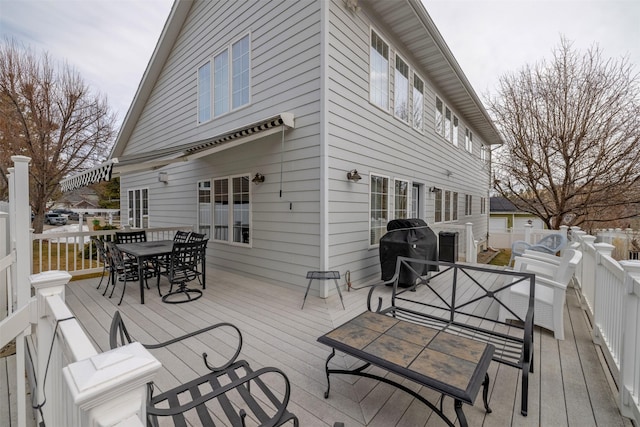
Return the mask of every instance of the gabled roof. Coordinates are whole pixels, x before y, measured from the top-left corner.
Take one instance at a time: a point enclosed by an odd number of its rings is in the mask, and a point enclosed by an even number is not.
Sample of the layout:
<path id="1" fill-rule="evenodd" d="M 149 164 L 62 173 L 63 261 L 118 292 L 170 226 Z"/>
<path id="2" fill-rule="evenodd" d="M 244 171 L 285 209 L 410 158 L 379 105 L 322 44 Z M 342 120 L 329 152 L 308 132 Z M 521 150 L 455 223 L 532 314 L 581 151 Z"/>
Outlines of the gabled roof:
<path id="1" fill-rule="evenodd" d="M 465 120 L 476 132 L 486 144 L 495 145 L 504 144 L 501 136 L 479 98 L 420 0 L 391 1 L 387 0 L 368 0 L 359 2 L 363 8 L 372 10 L 379 18 L 386 25 L 408 50 L 429 79 L 435 85 L 438 92 L 464 116 Z"/>
<path id="2" fill-rule="evenodd" d="M 361 4 L 366 8 L 371 10 L 385 23 L 417 60 L 421 69 L 425 71 L 445 99 L 455 107 L 486 144 L 495 145 L 504 142 L 483 105 L 420 0 L 393 1 L 385 0 L 361 0 Z M 110 158 L 121 156 L 167 59 L 182 28 L 194 0 L 175 0 L 170 13 L 132 103 L 126 115 L 112 151 Z"/>
<path id="3" fill-rule="evenodd" d="M 490 212 L 494 213 L 501 212 L 521 212 L 511 201 L 503 197 L 495 196 L 490 198 Z"/>

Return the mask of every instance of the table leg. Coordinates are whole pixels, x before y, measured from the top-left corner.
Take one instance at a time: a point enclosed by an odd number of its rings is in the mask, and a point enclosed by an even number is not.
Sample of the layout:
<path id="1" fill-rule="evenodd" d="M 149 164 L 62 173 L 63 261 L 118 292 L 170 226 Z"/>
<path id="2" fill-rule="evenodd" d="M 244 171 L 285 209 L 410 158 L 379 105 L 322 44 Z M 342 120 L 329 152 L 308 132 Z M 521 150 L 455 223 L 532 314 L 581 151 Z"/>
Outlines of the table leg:
<path id="1" fill-rule="evenodd" d="M 335 285 L 342 303 L 343 309 L 345 309 L 344 303 L 343 301 L 343 297 L 341 293 L 337 279 L 334 279 Z"/>
<path id="2" fill-rule="evenodd" d="M 455 411 L 459 421 L 460 426 L 463 427 L 468 427 L 468 424 L 462 408 L 463 403 L 459 400 L 455 398 L 454 408 L 455 406 Z"/>
<path id="3" fill-rule="evenodd" d="M 328 398 L 330 389 L 329 370 L 329 362 L 335 355 L 335 349 L 332 348 L 332 352 L 329 356 L 326 361 L 325 367 L 327 380 L 327 389 L 324 395 L 325 399 Z"/>
<path id="4" fill-rule="evenodd" d="M 313 278 L 312 277 L 309 281 L 308 286 L 305 293 L 302 306 L 301 309 L 303 309 L 305 304 L 306 300 L 311 284 L 313 280 Z"/>
<path id="5" fill-rule="evenodd" d="M 144 271 L 143 266 L 144 258 L 138 258 L 139 278 L 140 294 L 141 304 L 144 304 L 144 276 L 143 278 Z"/>
<path id="6" fill-rule="evenodd" d="M 485 373 L 485 379 L 483 383 L 483 400 L 486 413 L 491 413 L 492 411 L 489 406 L 488 403 L 489 380 L 489 376 L 488 373 Z"/>

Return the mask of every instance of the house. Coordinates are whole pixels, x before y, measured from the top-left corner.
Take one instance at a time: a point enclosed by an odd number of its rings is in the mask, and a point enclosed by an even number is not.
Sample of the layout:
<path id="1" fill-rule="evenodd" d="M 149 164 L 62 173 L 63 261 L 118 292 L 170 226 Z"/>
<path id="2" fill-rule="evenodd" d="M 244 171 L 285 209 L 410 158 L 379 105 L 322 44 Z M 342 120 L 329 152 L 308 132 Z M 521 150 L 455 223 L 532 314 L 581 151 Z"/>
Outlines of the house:
<path id="1" fill-rule="evenodd" d="M 490 231 L 504 232 L 510 229 L 523 229 L 525 224 L 531 224 L 536 229 L 541 229 L 546 228 L 542 220 L 531 213 L 522 211 L 515 206 L 511 201 L 506 198 L 493 195 L 490 199 Z"/>
<path id="2" fill-rule="evenodd" d="M 290 287 L 304 287 L 307 270 L 337 270 L 356 283 L 380 277 L 378 244 L 390 219 L 415 217 L 424 219 L 436 232 L 457 229 L 470 222 L 478 240 L 487 238 L 490 171 L 489 146 L 503 143 L 495 126 L 420 0 L 400 2 L 372 0 L 212 2 L 200 0 L 176 0 L 107 163 L 63 183 L 68 188 L 120 175 L 122 219 L 133 227 L 191 225 L 209 236 L 208 264 Z M 325 285 L 320 294 L 326 295 L 330 287 Z"/>

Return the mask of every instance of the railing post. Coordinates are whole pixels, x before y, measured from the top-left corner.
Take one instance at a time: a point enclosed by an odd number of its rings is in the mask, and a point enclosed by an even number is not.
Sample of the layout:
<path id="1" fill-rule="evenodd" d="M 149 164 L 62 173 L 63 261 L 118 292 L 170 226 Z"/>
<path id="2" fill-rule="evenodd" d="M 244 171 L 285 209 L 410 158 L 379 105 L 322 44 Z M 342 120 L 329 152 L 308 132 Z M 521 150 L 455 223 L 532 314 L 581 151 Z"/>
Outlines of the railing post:
<path id="1" fill-rule="evenodd" d="M 140 343 L 135 342 L 69 365 L 62 370 L 76 410 L 73 426 L 138 426 L 142 427 L 146 425 L 146 413 L 147 385 L 162 366 Z"/>
<path id="2" fill-rule="evenodd" d="M 533 227 L 533 225 L 531 224 L 525 224 L 524 227 L 524 241 L 530 244 L 532 243 L 531 240 L 531 234 Z"/>
<path id="3" fill-rule="evenodd" d="M 31 297 L 31 289 L 29 285 L 30 263 L 31 250 L 29 248 L 30 242 L 29 235 L 30 223 L 29 186 L 29 166 L 30 158 L 23 156 L 11 156 L 14 165 L 9 186 L 10 193 L 11 213 L 10 217 L 12 246 L 15 250 L 16 259 L 15 266 L 15 285 L 18 309 L 27 305 Z M 16 337 L 16 350 L 17 400 L 18 422 L 19 427 L 26 426 L 27 409 L 25 373 L 25 339 L 27 331 Z"/>
<path id="4" fill-rule="evenodd" d="M 640 405 L 633 399 L 632 394 L 636 396 L 640 393 L 640 374 L 637 369 L 637 361 L 640 356 L 640 261 L 621 261 L 620 264 L 625 272 L 625 300 L 622 317 L 623 333 L 623 346 L 620 363 L 619 394 L 619 402 L 621 414 L 636 421 L 640 418 Z"/>
<path id="5" fill-rule="evenodd" d="M 47 393 L 44 389 L 44 378 L 50 356 L 50 348 L 49 344 L 53 342 L 54 336 L 54 325 L 48 317 L 47 308 L 47 298 L 54 295 L 58 295 L 64 302 L 65 286 L 70 280 L 71 276 L 68 272 L 62 271 L 49 271 L 30 276 L 31 285 L 34 289 L 37 301 L 37 312 L 34 321 L 37 322 L 36 334 L 37 340 L 35 344 L 38 348 L 34 350 L 36 358 L 34 368 L 36 375 L 36 383 L 37 385 L 36 396 L 38 403 L 44 402 Z M 53 408 L 51 404 L 43 406 L 44 421 L 50 423 L 52 411 L 60 410 L 57 408 Z M 48 393 L 51 397 L 51 388 Z M 55 399 L 51 401 L 57 403 Z"/>
<path id="6" fill-rule="evenodd" d="M 607 243 L 596 243 L 594 246 L 597 252 L 595 261 L 595 288 L 591 299 L 594 322 L 597 323 L 599 314 L 597 309 L 598 303 L 598 285 L 602 280 L 603 268 L 601 260 L 603 256 L 611 257 L 615 246 Z M 600 345 L 601 343 L 597 327 L 594 327 L 592 333 L 594 342 Z"/>

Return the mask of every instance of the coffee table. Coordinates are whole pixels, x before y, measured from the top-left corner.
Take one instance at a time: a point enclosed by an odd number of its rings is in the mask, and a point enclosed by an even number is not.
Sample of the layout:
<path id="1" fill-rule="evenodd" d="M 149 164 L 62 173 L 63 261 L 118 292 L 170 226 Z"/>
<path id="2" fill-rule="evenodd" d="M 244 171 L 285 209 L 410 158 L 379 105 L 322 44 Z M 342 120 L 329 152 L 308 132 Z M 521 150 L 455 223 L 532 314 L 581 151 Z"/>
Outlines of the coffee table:
<path id="1" fill-rule="evenodd" d="M 442 398 L 439 408 L 418 393 L 401 384 L 386 377 L 375 375 L 365 371 L 371 364 L 430 388 L 442 394 L 453 398 L 455 411 L 461 426 L 468 425 L 462 409 L 462 403 L 473 404 L 481 385 L 483 386 L 483 402 L 487 413 L 492 412 L 487 403 L 489 380 L 487 370 L 495 350 L 494 346 L 440 330 L 398 319 L 383 314 L 367 311 L 320 337 L 318 341 L 331 347 L 332 351 L 325 364 L 328 386 L 325 397 L 329 396 L 330 385 L 329 374 L 347 374 L 373 378 L 392 385 L 410 394 L 428 406 L 450 426 L 455 424 L 442 412 Z M 362 366 L 350 370 L 329 368 L 329 362 L 335 355 L 336 350 L 346 353 L 365 362 Z"/>

